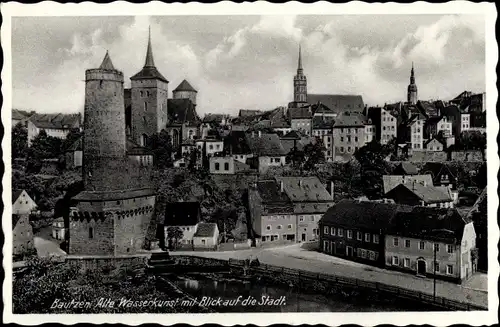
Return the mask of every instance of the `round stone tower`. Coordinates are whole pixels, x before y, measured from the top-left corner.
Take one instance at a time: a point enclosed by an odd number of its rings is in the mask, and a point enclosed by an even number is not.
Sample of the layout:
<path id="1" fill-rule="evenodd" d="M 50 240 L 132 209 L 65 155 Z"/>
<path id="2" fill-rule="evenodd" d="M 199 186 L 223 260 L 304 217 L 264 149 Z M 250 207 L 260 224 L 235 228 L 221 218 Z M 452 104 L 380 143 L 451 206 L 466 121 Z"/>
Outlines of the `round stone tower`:
<path id="1" fill-rule="evenodd" d="M 118 189 L 120 185 L 115 185 L 119 180 L 110 183 L 116 173 L 117 165 L 126 159 L 126 142 L 125 125 L 123 73 L 114 68 L 108 53 L 106 54 L 100 68 L 86 70 L 85 100 L 84 115 L 83 160 L 83 178 L 86 191 L 102 191 L 114 189 Z"/>

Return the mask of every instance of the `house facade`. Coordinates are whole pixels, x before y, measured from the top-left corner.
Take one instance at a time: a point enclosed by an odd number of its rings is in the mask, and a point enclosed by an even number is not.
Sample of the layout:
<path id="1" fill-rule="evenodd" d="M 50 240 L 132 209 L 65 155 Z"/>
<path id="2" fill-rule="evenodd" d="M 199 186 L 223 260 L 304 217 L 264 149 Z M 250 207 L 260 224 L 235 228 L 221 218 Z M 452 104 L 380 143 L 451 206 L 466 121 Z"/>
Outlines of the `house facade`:
<path id="1" fill-rule="evenodd" d="M 71 130 L 82 130 L 81 114 L 38 114 L 36 113 L 31 115 L 27 121 L 28 141 L 28 145 L 30 145 L 35 137 L 43 130 L 50 136 L 58 138 L 65 139 Z"/>
<path id="2" fill-rule="evenodd" d="M 380 111 L 381 117 L 381 121 L 380 144 L 386 144 L 392 139 L 397 137 L 397 127 L 398 123 L 397 118 L 388 111 L 383 108 L 382 107 Z"/>
<path id="3" fill-rule="evenodd" d="M 196 231 L 193 236 L 193 249 L 199 249 L 206 250 L 217 249 L 219 237 L 219 231 L 216 223 L 199 223 Z"/>
<path id="4" fill-rule="evenodd" d="M 440 208 L 454 208 L 454 201 L 447 187 L 438 187 L 426 185 L 414 181 L 410 183 L 400 184 L 385 194 L 385 198 L 392 199 L 395 203 L 413 206 L 435 207 Z"/>
<path id="5" fill-rule="evenodd" d="M 167 204 L 165 211 L 165 219 L 163 225 L 164 244 L 170 248 L 177 248 L 192 249 L 193 245 L 193 238 L 197 230 L 201 217 L 201 210 L 198 202 L 176 202 Z M 171 230 L 179 228 L 182 232 L 182 238 L 177 239 L 177 245 L 174 235 L 169 234 Z"/>
<path id="6" fill-rule="evenodd" d="M 60 218 L 55 219 L 52 224 L 52 237 L 57 240 L 65 240 L 66 235 L 65 230 L 65 226 L 63 217 L 58 217 Z"/>
<path id="7" fill-rule="evenodd" d="M 365 126 L 363 117 L 358 114 L 349 115 L 345 114 L 338 116 L 333 127 L 333 140 L 335 157 L 333 161 L 338 161 L 336 156 L 346 157 L 344 156 L 351 157 L 357 150 L 365 145 Z"/>
<path id="8" fill-rule="evenodd" d="M 476 235 L 472 221 L 462 218 L 456 209 L 436 209 L 417 207 L 410 212 L 401 212 L 396 215 L 385 238 L 385 267 L 431 278 L 433 277 L 460 282 L 470 277 L 476 270 L 477 263 L 472 254 L 476 246 Z"/>
<path id="9" fill-rule="evenodd" d="M 29 214 L 37 208 L 37 204 L 35 202 L 28 194 L 25 190 L 17 190 L 19 191 L 14 191 L 12 195 L 12 213 L 15 214 Z"/>
<path id="10" fill-rule="evenodd" d="M 319 224 L 320 238 L 320 251 L 327 254 L 351 260 L 378 266 L 384 266 L 385 257 L 384 248 L 385 233 L 386 227 L 395 215 L 403 206 L 389 204 L 351 200 L 341 200 L 327 211 L 324 215 Z"/>
<path id="11" fill-rule="evenodd" d="M 13 213 L 12 217 L 13 221 L 12 220 L 13 234 L 12 233 L 13 241 L 13 256 L 20 255 L 26 252 L 34 249 L 33 234 L 33 230 L 29 220 L 29 213 L 23 213 L 17 214 Z"/>

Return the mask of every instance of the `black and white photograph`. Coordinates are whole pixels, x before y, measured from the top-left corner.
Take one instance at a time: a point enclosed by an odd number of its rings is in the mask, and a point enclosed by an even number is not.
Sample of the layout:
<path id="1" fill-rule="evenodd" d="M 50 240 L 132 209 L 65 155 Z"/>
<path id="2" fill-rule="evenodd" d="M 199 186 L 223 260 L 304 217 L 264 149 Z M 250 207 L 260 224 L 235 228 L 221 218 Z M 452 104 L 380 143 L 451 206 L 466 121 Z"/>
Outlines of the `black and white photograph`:
<path id="1" fill-rule="evenodd" d="M 294 3 L 142 4 L 2 4 L 2 47 L 5 60 L 2 70 L 3 179 L 4 287 L 4 320 L 21 324 L 88 322 L 224 324 L 320 323 L 334 326 L 350 323 L 367 326 L 384 323 L 449 325 L 459 323 L 486 325 L 498 322 L 498 262 L 497 185 L 498 162 L 495 71 L 499 55 L 494 30 L 497 12 L 494 4 L 459 2 L 444 4 L 309 4 Z"/>

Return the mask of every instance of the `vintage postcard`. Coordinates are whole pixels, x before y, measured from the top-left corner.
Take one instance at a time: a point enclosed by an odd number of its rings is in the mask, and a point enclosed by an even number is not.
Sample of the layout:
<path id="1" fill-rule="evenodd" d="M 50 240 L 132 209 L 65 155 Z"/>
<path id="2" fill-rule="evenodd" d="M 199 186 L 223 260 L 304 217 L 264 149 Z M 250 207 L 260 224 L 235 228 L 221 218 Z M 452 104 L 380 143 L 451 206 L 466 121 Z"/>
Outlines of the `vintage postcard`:
<path id="1" fill-rule="evenodd" d="M 33 5 L 2 4 L 2 49 L 5 60 L 2 68 L 3 180 L 4 321 L 27 325 L 55 322 L 193 324 L 310 324 L 375 326 L 379 324 L 486 325 L 497 323 L 498 295 L 497 155 L 496 74 L 498 51 L 494 30 L 497 14 L 494 4 L 455 1 L 445 4 L 288 3 L 146 4 L 60 4 L 49 1 Z"/>

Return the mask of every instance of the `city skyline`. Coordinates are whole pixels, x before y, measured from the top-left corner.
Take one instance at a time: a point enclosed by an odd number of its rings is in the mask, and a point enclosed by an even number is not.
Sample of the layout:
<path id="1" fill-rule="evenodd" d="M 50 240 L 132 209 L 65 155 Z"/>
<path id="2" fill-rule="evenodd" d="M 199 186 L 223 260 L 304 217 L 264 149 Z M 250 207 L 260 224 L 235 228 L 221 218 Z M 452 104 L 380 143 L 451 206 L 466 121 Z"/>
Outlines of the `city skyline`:
<path id="1" fill-rule="evenodd" d="M 198 91 L 198 111 L 200 115 L 210 112 L 223 112 L 234 114 L 240 109 L 269 109 L 286 104 L 293 100 L 293 76 L 296 72 L 299 43 L 302 47 L 302 62 L 310 93 L 360 94 L 368 105 L 382 105 L 386 102 L 405 101 L 412 61 L 415 66 L 416 83 L 419 89 L 419 99 L 450 99 L 465 90 L 485 92 L 484 57 L 485 53 L 484 20 L 483 16 L 461 15 L 414 15 L 386 16 L 381 19 L 380 15 L 361 16 L 211 16 L 61 17 L 13 18 L 13 108 L 44 112 L 81 112 L 83 108 L 84 70 L 98 66 L 108 50 L 116 68 L 124 72 L 126 88 L 130 85 L 130 77 L 141 69 L 144 63 L 148 31 L 150 25 L 156 66 L 169 81 L 169 94 L 183 79 L 187 79 Z M 398 29 L 390 28 L 393 24 L 399 25 Z"/>

